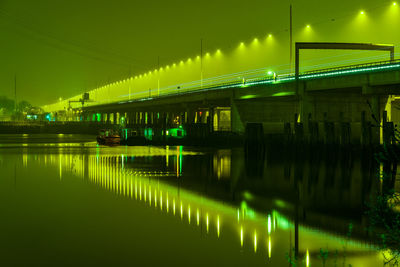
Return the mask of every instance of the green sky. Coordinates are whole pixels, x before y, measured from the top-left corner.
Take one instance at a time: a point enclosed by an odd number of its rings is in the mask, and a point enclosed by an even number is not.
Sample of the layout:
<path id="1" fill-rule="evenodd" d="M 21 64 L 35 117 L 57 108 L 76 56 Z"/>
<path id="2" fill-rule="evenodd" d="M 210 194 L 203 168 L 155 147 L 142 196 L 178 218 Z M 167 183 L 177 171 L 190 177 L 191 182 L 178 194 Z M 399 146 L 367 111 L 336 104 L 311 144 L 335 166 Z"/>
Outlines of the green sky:
<path id="1" fill-rule="evenodd" d="M 241 42 L 250 42 L 255 37 L 262 37 L 272 32 L 278 40 L 281 48 L 272 61 L 264 64 L 287 64 L 289 60 L 287 36 L 289 0 L 275 1 L 233 0 L 171 1 L 103 0 L 0 0 L 0 47 L 1 51 L 0 80 L 0 95 L 14 96 L 14 75 L 17 74 L 17 99 L 31 101 L 35 106 L 57 101 L 59 97 L 68 98 L 98 86 L 150 70 L 157 67 L 157 59 L 159 55 L 161 65 L 171 64 L 185 58 L 196 56 L 200 51 L 200 39 L 204 38 L 204 51 L 231 51 Z M 361 0 L 337 0 L 333 1 L 317 0 L 293 1 L 295 34 L 300 37 L 305 25 L 311 24 L 317 33 L 309 39 L 313 41 L 348 41 L 378 42 L 399 44 L 400 40 L 400 30 L 396 27 L 382 29 L 385 20 L 391 1 Z M 345 26 L 356 23 L 360 10 L 365 10 L 368 16 L 368 28 L 355 32 Z"/>

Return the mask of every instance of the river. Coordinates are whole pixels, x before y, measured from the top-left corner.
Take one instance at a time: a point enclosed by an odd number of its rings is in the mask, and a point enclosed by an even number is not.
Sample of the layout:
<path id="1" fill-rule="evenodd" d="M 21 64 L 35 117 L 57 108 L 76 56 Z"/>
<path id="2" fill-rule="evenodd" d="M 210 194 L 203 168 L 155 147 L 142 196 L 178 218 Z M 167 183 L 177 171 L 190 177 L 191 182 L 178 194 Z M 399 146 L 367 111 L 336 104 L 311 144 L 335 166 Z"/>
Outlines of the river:
<path id="1" fill-rule="evenodd" d="M 77 135 L 0 135 L 0 266 L 166 266 L 289 266 L 296 252 L 299 266 L 383 266 L 384 258 L 372 242 L 366 229 L 365 203 L 379 190 L 379 180 L 373 172 L 373 159 L 354 154 L 333 156 L 322 153 L 306 157 L 276 156 L 270 151 L 260 162 L 245 159 L 243 148 L 226 149 L 173 146 L 156 147 L 122 146 L 109 147 L 97 145 L 93 136 Z"/>

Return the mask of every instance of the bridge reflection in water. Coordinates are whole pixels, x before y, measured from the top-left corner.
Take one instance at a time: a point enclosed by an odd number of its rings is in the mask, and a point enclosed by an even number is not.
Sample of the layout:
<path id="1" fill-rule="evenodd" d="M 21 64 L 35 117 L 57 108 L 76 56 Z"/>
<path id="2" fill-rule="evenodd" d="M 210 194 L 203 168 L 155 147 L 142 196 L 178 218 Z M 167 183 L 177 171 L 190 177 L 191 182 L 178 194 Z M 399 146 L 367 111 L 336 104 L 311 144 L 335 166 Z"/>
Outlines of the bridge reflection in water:
<path id="1" fill-rule="evenodd" d="M 353 159 L 352 168 L 341 162 L 349 175 L 333 171 L 330 164 L 337 164 L 336 160 L 322 164 L 315 163 L 318 169 L 325 168 L 326 172 L 319 170 L 315 171 L 304 162 L 299 166 L 299 162 L 276 164 L 270 159 L 260 166 L 265 170 L 261 177 L 255 177 L 247 172 L 241 150 L 219 150 L 207 151 L 184 149 L 180 147 L 120 147 L 116 148 L 98 147 L 89 147 L 86 151 L 78 153 L 73 145 L 59 144 L 58 153 L 34 155 L 41 164 L 50 164 L 59 168 L 59 178 L 62 179 L 65 172 L 73 173 L 80 178 L 98 187 L 122 197 L 136 201 L 147 207 L 168 215 L 197 228 L 201 235 L 212 235 L 218 238 L 225 238 L 225 233 L 237 233 L 234 237 L 240 249 L 250 249 L 257 253 L 262 253 L 268 262 L 276 251 L 278 257 L 293 257 L 293 251 L 296 246 L 293 236 L 297 226 L 299 232 L 298 249 L 299 257 L 307 266 L 314 261 L 313 266 L 321 263 L 321 249 L 329 249 L 331 260 L 361 266 L 370 266 L 371 263 L 382 264 L 382 257 L 370 242 L 364 228 L 362 207 L 365 196 L 371 194 L 375 187 L 373 179 L 361 180 L 361 169 L 366 167 L 361 163 L 360 170 L 354 171 L 354 160 L 356 165 L 361 162 Z M 308 169 L 301 184 L 305 191 L 300 194 L 300 208 L 293 202 L 292 191 L 293 175 L 298 175 L 305 165 Z M 300 212 L 300 225 L 294 221 L 294 212 Z M 330 198 L 334 200 L 315 204 L 315 200 L 325 201 Z M 287 168 L 293 167 L 292 175 L 288 174 Z M 354 229 L 349 238 L 349 225 Z M 348 215 L 353 211 L 357 211 L 353 217 Z M 337 176 L 344 179 L 337 182 Z M 24 153 L 24 166 L 27 160 Z"/>

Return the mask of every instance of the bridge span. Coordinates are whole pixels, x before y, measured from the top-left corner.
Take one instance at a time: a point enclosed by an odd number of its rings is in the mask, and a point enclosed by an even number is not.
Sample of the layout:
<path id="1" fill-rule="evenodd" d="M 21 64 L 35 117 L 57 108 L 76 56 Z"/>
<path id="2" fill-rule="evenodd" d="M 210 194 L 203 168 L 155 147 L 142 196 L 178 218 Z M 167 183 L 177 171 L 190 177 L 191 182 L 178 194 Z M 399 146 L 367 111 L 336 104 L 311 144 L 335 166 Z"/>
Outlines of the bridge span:
<path id="1" fill-rule="evenodd" d="M 363 127 L 366 123 L 375 126 L 383 120 L 392 121 L 396 124 L 400 122 L 400 59 L 360 65 L 356 65 L 310 72 L 302 73 L 297 81 L 293 75 L 282 76 L 248 80 L 227 82 L 222 84 L 199 87 L 184 91 L 177 88 L 175 92 L 157 97 L 151 96 L 142 98 L 103 104 L 93 103 L 87 106 L 57 112 L 54 116 L 57 120 L 67 120 L 90 121 L 105 125 L 122 124 L 138 127 L 164 127 L 188 124 L 206 124 L 210 132 L 217 131 L 229 131 L 240 134 L 244 133 L 246 124 L 250 122 L 263 123 L 264 133 L 268 134 L 283 133 L 285 128 L 295 129 L 297 123 L 301 123 L 306 135 L 312 134 L 312 125 L 320 125 L 320 134 L 324 135 L 323 131 L 329 131 L 326 127 L 327 122 L 337 126 L 333 131 L 341 131 L 340 123 L 346 123 L 351 129 L 350 139 L 360 140 L 363 131 Z M 371 139 L 375 142 L 379 142 L 380 127 L 372 127 Z"/>

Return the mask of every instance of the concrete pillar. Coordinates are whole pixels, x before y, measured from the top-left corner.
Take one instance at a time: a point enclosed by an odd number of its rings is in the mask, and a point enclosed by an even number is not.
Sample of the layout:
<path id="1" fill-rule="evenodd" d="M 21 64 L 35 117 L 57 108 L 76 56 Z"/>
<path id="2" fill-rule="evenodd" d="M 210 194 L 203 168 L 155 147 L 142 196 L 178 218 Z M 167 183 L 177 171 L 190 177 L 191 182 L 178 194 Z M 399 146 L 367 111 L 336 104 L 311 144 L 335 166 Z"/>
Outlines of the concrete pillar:
<path id="1" fill-rule="evenodd" d="M 245 127 L 243 122 L 242 121 L 238 108 L 234 99 L 232 97 L 230 102 L 231 112 L 231 131 L 236 133 L 243 134 L 244 134 L 245 130 Z"/>
<path id="2" fill-rule="evenodd" d="M 214 132 L 214 107 L 210 106 L 212 107 L 209 107 L 209 111 L 207 121 L 209 127 L 209 131 L 212 132 Z"/>
<path id="3" fill-rule="evenodd" d="M 304 132 L 308 139 L 309 131 L 309 122 L 313 117 L 314 112 L 313 111 L 313 99 L 307 93 L 304 84 L 299 82 L 298 92 L 299 100 L 299 122 L 303 124 L 303 128 Z"/>
<path id="4" fill-rule="evenodd" d="M 371 111 L 373 116 L 373 120 L 372 125 L 373 123 L 374 127 L 372 127 L 372 144 L 374 144 L 376 145 L 380 143 L 381 122 L 381 118 L 380 111 L 381 110 L 380 105 L 380 96 L 378 95 L 373 95 L 371 98 Z"/>
<path id="5" fill-rule="evenodd" d="M 193 124 L 195 120 L 195 111 L 191 109 L 189 109 L 188 111 L 187 109 L 186 115 L 187 119 L 186 123 L 191 124 Z"/>
<path id="6" fill-rule="evenodd" d="M 115 112 L 115 117 L 114 124 L 120 124 L 120 114 L 118 111 L 116 114 Z"/>

